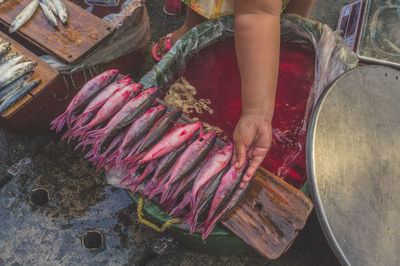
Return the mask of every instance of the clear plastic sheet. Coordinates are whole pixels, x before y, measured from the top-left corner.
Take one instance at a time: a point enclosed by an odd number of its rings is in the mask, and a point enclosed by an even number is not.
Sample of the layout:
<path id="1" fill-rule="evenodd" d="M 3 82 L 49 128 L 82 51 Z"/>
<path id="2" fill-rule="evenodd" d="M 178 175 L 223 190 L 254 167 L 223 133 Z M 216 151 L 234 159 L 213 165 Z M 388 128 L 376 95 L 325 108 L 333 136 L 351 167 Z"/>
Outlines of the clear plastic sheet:
<path id="1" fill-rule="evenodd" d="M 122 4 L 120 13 L 110 14 L 103 18 L 105 20 L 113 24 L 115 28 L 114 34 L 82 60 L 72 65 L 64 63 L 49 55 L 41 56 L 41 59 L 56 69 L 62 74 L 68 74 L 94 66 L 101 63 L 106 63 L 144 47 L 150 39 L 150 26 L 148 14 L 143 1 L 137 0 L 127 0 Z"/>
<path id="2" fill-rule="evenodd" d="M 289 182 L 299 188 L 305 183 L 305 137 L 307 133 L 308 118 L 317 100 L 325 88 L 338 77 L 347 71 L 358 66 L 358 59 L 356 55 L 344 42 L 339 35 L 332 31 L 329 27 L 318 22 L 307 20 L 295 15 L 283 15 L 281 21 L 282 41 L 293 42 L 313 46 L 315 53 L 315 61 L 314 80 L 308 95 L 302 116 L 298 124 L 290 126 L 287 131 L 274 128 L 274 145 L 282 146 L 281 154 L 274 164 L 274 173 L 286 181 L 295 180 L 289 176 L 299 174 L 297 181 Z M 233 16 L 225 16 L 202 24 L 193 29 L 180 39 L 161 61 L 149 72 L 140 81 L 145 88 L 156 87 L 168 89 L 178 74 L 185 72 L 185 67 L 191 57 L 199 53 L 201 49 L 219 41 L 233 36 L 234 32 Z M 303 168 L 300 172 L 291 168 L 299 166 Z M 287 152 L 286 146 L 294 147 Z"/>

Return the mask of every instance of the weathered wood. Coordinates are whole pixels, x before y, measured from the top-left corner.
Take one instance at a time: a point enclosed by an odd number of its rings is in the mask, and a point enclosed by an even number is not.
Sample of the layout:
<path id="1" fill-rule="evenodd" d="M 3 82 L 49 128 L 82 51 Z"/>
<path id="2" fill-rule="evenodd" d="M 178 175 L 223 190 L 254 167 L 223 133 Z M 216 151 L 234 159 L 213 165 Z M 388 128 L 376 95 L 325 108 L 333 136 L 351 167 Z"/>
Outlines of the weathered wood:
<path id="1" fill-rule="evenodd" d="M 313 206 L 309 198 L 305 196 L 302 192 L 288 184 L 263 168 L 259 168 L 255 177 L 242 200 L 238 205 L 222 223 L 227 228 L 249 245 L 264 256 L 273 259 L 277 258 L 285 252 L 293 242 L 298 233 L 304 226 L 310 213 L 311 213 Z"/>
<path id="2" fill-rule="evenodd" d="M 41 79 L 41 82 L 38 87 L 33 90 L 27 95 L 18 101 L 12 106 L 7 110 L 1 114 L 2 117 L 7 118 L 11 117 L 14 113 L 21 109 L 24 105 L 28 103 L 36 97 L 40 93 L 44 91 L 47 88 L 54 82 L 58 75 L 57 71 L 31 52 L 15 41 L 6 35 L 0 31 L 0 37 L 4 40 L 1 42 L 8 41 L 11 43 L 11 49 L 10 53 L 16 52 L 20 54 L 24 54 L 23 62 L 29 60 L 39 63 L 34 69 L 34 73 L 31 79 Z"/>
<path id="3" fill-rule="evenodd" d="M 16 32 L 28 41 L 36 45 L 42 49 L 48 54 L 56 57 L 68 63 L 72 63 L 83 57 L 112 33 L 113 29 L 111 24 L 93 15 L 76 5 L 66 0 L 63 1 L 67 7 L 69 16 L 67 25 L 63 25 L 60 20 L 56 29 L 49 22 L 39 7 L 29 21 Z M 1 3 L 0 14 L 0 22 L 8 27 L 13 20 L 31 0 L 14 0 Z"/>

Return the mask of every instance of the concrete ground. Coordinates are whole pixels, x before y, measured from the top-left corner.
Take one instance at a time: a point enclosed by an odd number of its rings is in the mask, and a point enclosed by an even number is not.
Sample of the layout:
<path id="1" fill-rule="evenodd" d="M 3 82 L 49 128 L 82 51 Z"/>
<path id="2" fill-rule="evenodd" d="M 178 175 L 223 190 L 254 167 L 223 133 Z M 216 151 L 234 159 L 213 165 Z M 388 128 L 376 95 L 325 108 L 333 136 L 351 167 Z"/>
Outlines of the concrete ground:
<path id="1" fill-rule="evenodd" d="M 225 265 L 339 265 L 324 236 L 315 213 L 312 213 L 305 227 L 300 233 L 290 249 L 277 260 L 270 261 L 253 252 L 228 256 L 220 256 L 205 254 L 183 246 L 167 233 L 158 233 L 136 222 L 136 206 L 122 190 L 106 186 L 104 173 L 96 173 L 94 167 L 85 160 L 80 152 L 73 150 L 73 146 L 61 141 L 60 135 L 50 134 L 31 135 L 11 133 L 0 128 L 0 266 L 5 265 Z M 151 33 L 152 41 L 157 41 L 160 37 L 177 28 L 183 21 L 183 17 L 166 16 L 162 10 L 163 0 L 146 1 L 151 21 Z M 318 0 L 310 17 L 325 23 L 334 28 L 341 6 L 352 1 L 346 0 L 338 0 L 334 1 Z M 93 252 L 83 249 L 81 239 L 88 229 L 100 230 L 105 236 L 105 247 Z M 47 205 L 39 207 L 29 204 L 29 195 L 33 189 L 40 186 L 47 188 L 50 193 L 50 201 Z M 143 71 L 152 66 L 150 61 L 143 67 Z M 27 157 L 31 160 L 20 160 Z"/>

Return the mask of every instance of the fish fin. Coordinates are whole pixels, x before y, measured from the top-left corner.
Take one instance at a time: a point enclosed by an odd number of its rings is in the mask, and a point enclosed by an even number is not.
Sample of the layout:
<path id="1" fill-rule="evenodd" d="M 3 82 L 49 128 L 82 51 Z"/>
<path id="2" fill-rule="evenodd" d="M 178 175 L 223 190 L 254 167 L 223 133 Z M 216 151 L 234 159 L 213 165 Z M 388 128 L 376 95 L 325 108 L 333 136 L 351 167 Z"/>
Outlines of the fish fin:
<path id="1" fill-rule="evenodd" d="M 65 112 L 53 120 L 50 125 L 50 130 L 55 130 L 56 132 L 57 133 L 61 131 L 65 124 L 66 122 L 68 127 L 70 126 L 70 122 L 71 112 L 69 111 L 67 111 Z"/>
<path id="2" fill-rule="evenodd" d="M 120 181 L 120 185 L 121 185 L 127 181 L 131 179 L 131 175 L 133 174 L 130 173 L 128 174 Z"/>
<path id="3" fill-rule="evenodd" d="M 207 238 L 214 228 L 216 224 L 216 220 L 214 219 L 207 227 L 203 227 L 202 232 L 203 232 L 202 235 L 202 239 L 203 241 Z"/>
<path id="4" fill-rule="evenodd" d="M 183 210 L 189 202 L 191 194 L 189 190 L 186 194 L 185 192 L 184 198 L 182 200 L 170 213 L 171 216 L 178 216 Z"/>

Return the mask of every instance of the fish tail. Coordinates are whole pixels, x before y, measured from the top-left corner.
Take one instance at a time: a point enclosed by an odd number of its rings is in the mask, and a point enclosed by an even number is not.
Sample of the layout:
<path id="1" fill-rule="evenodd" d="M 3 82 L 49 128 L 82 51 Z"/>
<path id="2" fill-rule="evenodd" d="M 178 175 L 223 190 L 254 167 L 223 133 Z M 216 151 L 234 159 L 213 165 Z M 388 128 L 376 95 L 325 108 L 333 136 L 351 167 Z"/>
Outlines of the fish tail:
<path id="1" fill-rule="evenodd" d="M 198 215 L 199 215 L 197 211 L 195 211 L 190 224 L 190 233 L 194 233 L 196 230 L 197 223 L 198 219 Z"/>
<path id="2" fill-rule="evenodd" d="M 167 183 L 165 184 L 164 184 L 158 187 L 154 188 L 151 192 L 148 197 L 150 201 L 150 199 L 151 199 L 158 194 L 163 192 L 167 189 L 168 183 Z"/>
<path id="3" fill-rule="evenodd" d="M 84 149 L 87 145 L 91 144 L 96 154 L 99 154 L 100 153 L 100 149 L 103 143 L 106 138 L 106 134 L 105 134 L 103 129 L 98 129 L 100 130 L 94 130 L 90 133 L 88 135 L 85 139 L 80 142 L 83 143 L 84 147 Z"/>
<path id="4" fill-rule="evenodd" d="M 199 226 L 198 226 L 196 231 L 199 232 L 203 232 L 207 227 L 207 221 L 202 222 Z"/>
<path id="5" fill-rule="evenodd" d="M 71 113 L 68 111 L 65 112 L 53 120 L 50 125 L 51 126 L 50 128 L 51 130 L 55 130 L 56 132 L 57 133 L 61 131 L 67 121 L 68 128 L 70 125 L 70 121 Z"/>
<path id="6" fill-rule="evenodd" d="M 77 129 L 75 129 L 72 135 L 72 138 L 77 138 L 78 136 L 80 141 L 86 140 L 85 139 L 86 135 L 90 128 L 88 126 L 85 126 L 81 127 Z"/>
<path id="7" fill-rule="evenodd" d="M 94 148 L 93 150 L 92 148 L 84 157 L 85 159 L 89 159 L 87 158 L 93 157 L 89 160 L 92 161 L 97 159 L 95 152 Z"/>
<path id="8" fill-rule="evenodd" d="M 70 143 L 70 141 L 74 138 L 73 135 L 75 131 L 78 128 L 74 126 L 75 127 L 73 127 L 66 132 L 61 138 L 61 140 L 66 140 L 64 139 L 68 138 L 68 141 L 66 142 Z"/>
<path id="9" fill-rule="evenodd" d="M 160 203 L 164 203 L 167 199 L 169 194 L 170 194 L 172 186 L 173 185 L 168 185 L 168 183 L 167 183 L 162 186 L 166 186 L 165 187 L 161 192 L 162 194 L 161 198 Z"/>
<path id="10" fill-rule="evenodd" d="M 118 164 L 121 160 L 121 153 L 120 149 L 118 149 L 112 153 L 108 158 L 105 163 L 106 163 L 108 167 L 112 168 L 116 168 Z"/>
<path id="11" fill-rule="evenodd" d="M 190 192 L 187 192 L 184 196 L 184 197 L 180 203 L 170 212 L 170 215 L 173 216 L 178 217 L 189 202 L 190 198 Z"/>
<path id="12" fill-rule="evenodd" d="M 216 223 L 216 219 L 214 219 L 206 228 L 205 225 L 202 229 L 202 240 L 204 241 L 210 234 L 214 228 Z"/>
<path id="13" fill-rule="evenodd" d="M 134 174 L 130 173 L 128 174 L 120 181 L 120 185 L 121 185 L 129 180 L 131 180 L 133 176 L 133 175 Z"/>

